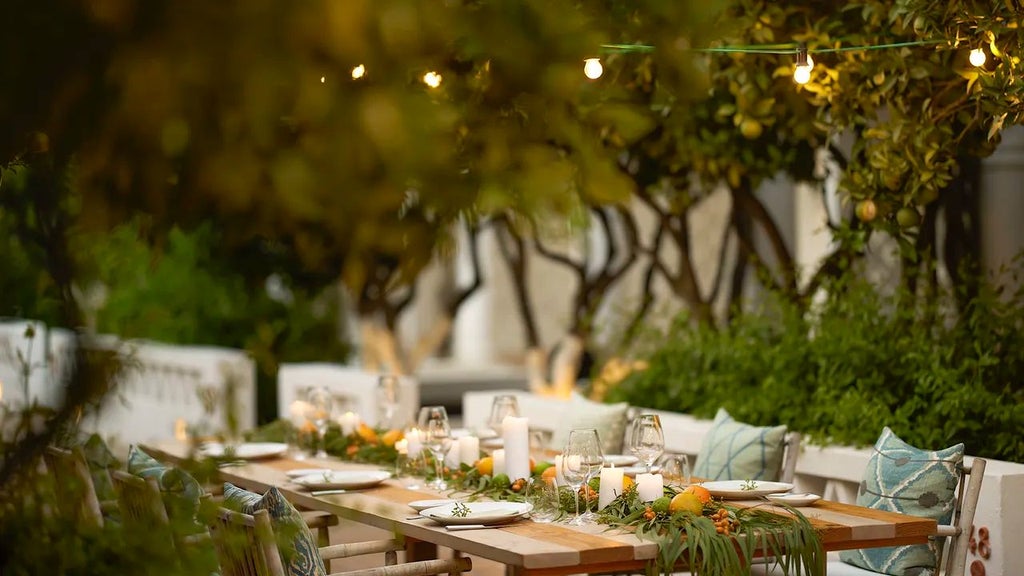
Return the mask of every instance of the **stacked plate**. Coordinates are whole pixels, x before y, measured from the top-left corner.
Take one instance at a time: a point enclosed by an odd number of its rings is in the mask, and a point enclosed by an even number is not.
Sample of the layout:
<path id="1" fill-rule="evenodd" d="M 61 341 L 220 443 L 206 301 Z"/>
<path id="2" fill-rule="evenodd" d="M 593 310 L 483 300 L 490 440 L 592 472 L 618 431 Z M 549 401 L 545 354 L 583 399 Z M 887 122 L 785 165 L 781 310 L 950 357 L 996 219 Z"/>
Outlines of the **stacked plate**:
<path id="1" fill-rule="evenodd" d="M 532 510 L 532 505 L 528 503 L 510 502 L 460 502 L 450 501 L 446 504 L 424 509 L 419 512 L 421 516 L 432 519 L 443 525 L 495 525 L 513 522 L 523 517 Z"/>

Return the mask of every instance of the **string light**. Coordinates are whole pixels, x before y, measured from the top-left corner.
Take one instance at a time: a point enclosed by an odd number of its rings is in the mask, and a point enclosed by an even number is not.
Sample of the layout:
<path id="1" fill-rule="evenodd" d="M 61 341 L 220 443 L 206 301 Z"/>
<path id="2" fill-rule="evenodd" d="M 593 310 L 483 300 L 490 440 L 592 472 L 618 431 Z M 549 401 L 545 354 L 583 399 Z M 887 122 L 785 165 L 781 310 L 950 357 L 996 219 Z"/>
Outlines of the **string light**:
<path id="1" fill-rule="evenodd" d="M 980 67 L 984 65 L 987 59 L 987 56 L 982 48 L 976 48 L 970 51 L 969 58 L 970 63 L 976 67 Z"/>
<path id="2" fill-rule="evenodd" d="M 366 71 L 364 64 L 360 64 L 356 66 L 351 70 L 351 75 L 352 79 L 356 80 L 360 79 L 365 75 Z"/>
<path id="3" fill-rule="evenodd" d="M 603 67 L 599 58 L 589 58 L 584 60 L 585 63 L 584 68 L 584 74 L 588 79 L 595 80 L 601 77 L 603 73 Z"/>
<path id="4" fill-rule="evenodd" d="M 320 81 L 323 85 L 324 82 L 325 84 L 326 78 L 325 76 L 321 76 Z"/>
<path id="5" fill-rule="evenodd" d="M 442 77 L 438 72 L 430 71 L 425 73 L 422 79 L 425 84 L 431 88 L 438 88 L 442 81 Z"/>
<path id="6" fill-rule="evenodd" d="M 810 79 L 810 75 L 815 63 L 807 50 L 806 45 L 800 44 L 798 48 L 796 59 L 796 63 L 793 76 L 796 83 L 801 84 L 806 84 Z"/>

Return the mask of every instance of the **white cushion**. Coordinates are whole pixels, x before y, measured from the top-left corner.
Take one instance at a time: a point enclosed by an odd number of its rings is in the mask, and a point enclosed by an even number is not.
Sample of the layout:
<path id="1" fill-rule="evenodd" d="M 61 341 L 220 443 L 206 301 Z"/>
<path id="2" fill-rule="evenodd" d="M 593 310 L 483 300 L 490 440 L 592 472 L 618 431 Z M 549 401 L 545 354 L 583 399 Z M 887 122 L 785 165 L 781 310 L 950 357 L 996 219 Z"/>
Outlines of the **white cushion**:
<path id="1" fill-rule="evenodd" d="M 626 423 L 627 402 L 609 404 L 592 401 L 574 392 L 568 404 L 565 416 L 554 429 L 550 444 L 550 448 L 561 451 L 568 440 L 569 432 L 574 429 L 583 428 L 593 428 L 597 430 L 602 443 L 602 448 L 605 454 L 617 454 L 621 453 Z"/>

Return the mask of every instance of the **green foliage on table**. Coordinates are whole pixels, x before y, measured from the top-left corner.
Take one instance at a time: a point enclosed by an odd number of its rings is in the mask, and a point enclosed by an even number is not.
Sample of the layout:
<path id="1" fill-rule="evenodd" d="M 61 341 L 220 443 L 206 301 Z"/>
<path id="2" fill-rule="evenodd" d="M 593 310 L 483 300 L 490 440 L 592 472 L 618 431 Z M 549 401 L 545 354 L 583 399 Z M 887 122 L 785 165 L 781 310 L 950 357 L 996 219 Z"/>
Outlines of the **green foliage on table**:
<path id="1" fill-rule="evenodd" d="M 883 426 L 889 426 L 913 445 L 938 447 L 964 441 L 969 454 L 1024 463 L 1024 443 L 1019 432 L 1024 424 L 1024 388 L 1019 377 L 1024 366 L 1024 290 L 1001 291 L 984 282 L 959 314 L 951 304 L 951 297 L 925 302 L 900 289 L 888 295 L 863 281 L 850 278 L 829 287 L 831 295 L 808 315 L 786 300 L 768 295 L 762 305 L 738 316 L 723 329 L 695 325 L 682 315 L 647 350 L 648 369 L 630 374 L 606 399 L 711 418 L 721 406 L 739 420 L 758 425 L 785 424 L 810 436 L 810 442 L 867 445 L 873 443 Z"/>
<path id="2" fill-rule="evenodd" d="M 345 435 L 337 425 L 331 423 L 325 436 L 325 444 L 327 452 L 332 455 L 347 460 L 393 467 L 398 457 L 398 453 L 394 446 L 395 440 L 402 438 L 395 430 L 373 429 L 365 425 L 361 425 L 356 433 Z M 389 442 L 384 441 L 388 434 L 393 435 Z"/>
<path id="3" fill-rule="evenodd" d="M 505 474 L 482 474 L 475 466 L 461 463 L 457 469 L 450 472 L 449 483 L 454 492 L 468 492 L 468 499 L 488 498 L 494 500 L 504 500 L 521 502 L 525 500 L 528 483 L 540 479 L 541 472 L 535 467 L 529 479 L 511 479 Z"/>
<path id="4" fill-rule="evenodd" d="M 628 489 L 598 513 L 599 522 L 613 526 L 634 529 L 638 538 L 656 543 L 659 550 L 658 557 L 648 565 L 647 573 L 651 576 L 661 573 L 667 576 L 675 572 L 677 563 L 684 558 L 689 571 L 706 576 L 729 576 L 748 573 L 752 558 L 763 555 L 772 558 L 781 574 L 802 574 L 817 576 L 824 574 L 825 554 L 818 534 L 804 515 L 797 510 L 786 506 L 787 516 L 775 514 L 758 507 L 736 507 L 714 500 L 708 501 L 700 515 L 689 512 L 671 512 L 640 500 L 635 486 Z M 674 486 L 665 486 L 665 495 L 670 498 L 679 492 Z M 730 533 L 719 533 L 715 525 L 727 523 L 730 527 Z"/>

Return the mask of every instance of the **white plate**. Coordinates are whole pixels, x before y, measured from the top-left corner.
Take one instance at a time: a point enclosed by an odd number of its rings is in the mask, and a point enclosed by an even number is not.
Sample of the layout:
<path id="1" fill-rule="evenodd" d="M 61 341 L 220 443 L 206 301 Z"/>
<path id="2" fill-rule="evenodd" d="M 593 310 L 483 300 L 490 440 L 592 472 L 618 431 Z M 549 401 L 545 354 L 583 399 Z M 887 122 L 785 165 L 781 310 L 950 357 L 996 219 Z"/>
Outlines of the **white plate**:
<path id="1" fill-rule="evenodd" d="M 604 455 L 604 466 L 610 466 L 621 467 L 633 465 L 638 461 L 637 457 L 630 455 L 620 455 L 615 454 L 611 455 Z"/>
<path id="2" fill-rule="evenodd" d="M 283 443 L 275 443 L 265 442 L 263 443 L 242 443 L 235 446 L 232 450 L 220 443 L 207 443 L 200 446 L 199 451 L 202 455 L 209 457 L 231 457 L 248 460 L 252 460 L 277 457 L 286 453 L 288 449 L 288 445 Z"/>
<path id="3" fill-rule="evenodd" d="M 793 489 L 793 484 L 778 482 L 761 481 L 757 480 L 750 481 L 744 480 L 731 480 L 727 481 L 717 481 L 705 482 L 700 484 L 714 496 L 730 499 L 743 499 L 754 498 L 771 494 L 788 492 Z"/>
<path id="4" fill-rule="evenodd" d="M 408 503 L 410 504 L 408 505 L 418 512 L 431 508 L 434 508 L 454 504 L 457 500 L 445 499 L 433 499 L 429 500 L 419 500 Z"/>
<path id="5" fill-rule="evenodd" d="M 646 473 L 647 469 L 645 465 L 639 465 L 635 466 L 628 466 L 623 468 L 624 474 L 628 476 L 635 476 L 639 474 Z M 660 472 L 662 466 L 658 465 L 653 465 L 651 468 L 651 472 L 652 474 Z"/>
<path id="6" fill-rule="evenodd" d="M 810 493 L 801 493 L 797 494 L 770 494 L 765 497 L 770 501 L 796 507 L 803 506 L 809 506 L 821 498 L 819 495 Z"/>
<path id="7" fill-rule="evenodd" d="M 325 472 L 330 472 L 332 469 L 320 468 L 303 468 L 290 470 L 285 472 L 286 476 L 290 478 L 297 478 L 317 474 L 322 474 Z"/>
<path id="8" fill-rule="evenodd" d="M 359 489 L 372 487 L 391 477 L 390 472 L 375 470 L 329 470 L 293 479 L 294 483 L 313 490 L 338 489 Z"/>
<path id="9" fill-rule="evenodd" d="M 511 522 L 520 518 L 532 510 L 532 505 L 528 503 L 506 502 L 471 502 L 453 503 L 442 506 L 421 510 L 420 515 L 434 520 L 445 525 L 476 524 L 491 525 Z M 453 516 L 453 510 L 456 505 L 462 505 L 469 509 L 465 516 Z"/>

